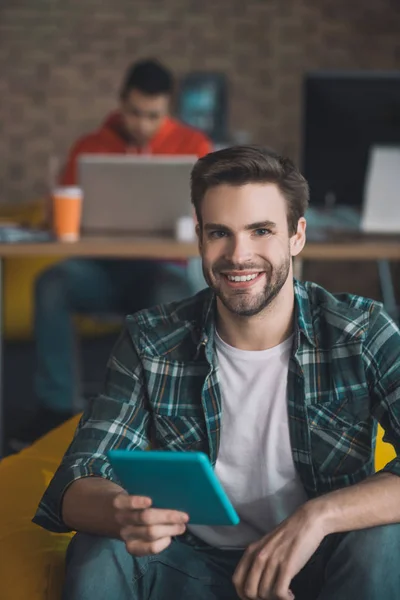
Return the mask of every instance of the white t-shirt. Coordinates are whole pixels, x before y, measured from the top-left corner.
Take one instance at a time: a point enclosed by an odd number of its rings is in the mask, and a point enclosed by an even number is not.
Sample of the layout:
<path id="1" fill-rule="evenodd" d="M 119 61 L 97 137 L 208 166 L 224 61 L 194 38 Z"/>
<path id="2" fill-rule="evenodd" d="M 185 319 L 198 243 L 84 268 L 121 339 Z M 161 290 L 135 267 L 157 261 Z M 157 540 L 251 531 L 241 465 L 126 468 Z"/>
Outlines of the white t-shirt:
<path id="1" fill-rule="evenodd" d="M 289 360 L 294 336 L 273 348 L 260 351 L 245 351 L 229 346 L 216 334 L 216 349 L 219 366 L 219 377 L 222 399 L 222 419 L 220 445 L 215 471 L 242 521 L 235 527 L 190 526 L 189 530 L 210 545 L 223 548 L 243 548 L 272 530 L 308 499 L 295 469 L 293 461 L 289 434 L 287 404 L 287 387 Z"/>

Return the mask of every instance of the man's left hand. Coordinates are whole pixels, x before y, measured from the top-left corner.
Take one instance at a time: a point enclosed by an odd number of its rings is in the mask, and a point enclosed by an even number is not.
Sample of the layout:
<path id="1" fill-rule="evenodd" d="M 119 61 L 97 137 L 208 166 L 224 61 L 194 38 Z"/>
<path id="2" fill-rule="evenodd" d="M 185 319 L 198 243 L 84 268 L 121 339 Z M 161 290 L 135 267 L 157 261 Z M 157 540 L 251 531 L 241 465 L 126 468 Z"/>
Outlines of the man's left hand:
<path id="1" fill-rule="evenodd" d="M 242 600 L 293 600 L 294 596 L 290 589 L 291 582 L 312 556 L 326 535 L 319 517 L 313 509 L 313 503 L 309 502 L 301 507 L 273 531 L 249 546 L 245 552 L 234 573 L 233 580 L 237 593 Z"/>

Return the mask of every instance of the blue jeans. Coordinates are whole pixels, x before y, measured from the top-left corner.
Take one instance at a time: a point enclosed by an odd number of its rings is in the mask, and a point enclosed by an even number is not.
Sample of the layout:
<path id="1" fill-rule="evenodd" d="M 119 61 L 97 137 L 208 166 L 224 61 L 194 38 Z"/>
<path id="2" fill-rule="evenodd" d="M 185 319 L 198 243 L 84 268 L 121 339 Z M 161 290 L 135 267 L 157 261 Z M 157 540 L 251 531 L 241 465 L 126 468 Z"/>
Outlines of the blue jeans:
<path id="1" fill-rule="evenodd" d="M 170 546 L 160 554 L 147 557 L 134 558 L 128 554 L 123 542 L 79 533 L 71 541 L 67 554 L 66 576 L 62 600 L 107 600 L 114 598 L 125 600 L 238 600 L 231 579 L 237 564 L 241 557 L 241 551 L 224 551 L 204 546 L 193 546 L 175 539 Z M 329 536 L 322 543 L 318 550 L 292 582 L 291 588 L 297 600 L 400 600 L 400 525 L 396 524 Z"/>
<path id="2" fill-rule="evenodd" d="M 35 287 L 35 307 L 34 322 L 36 345 L 36 360 L 35 393 L 40 406 L 59 412 L 72 412 L 77 384 L 75 335 L 72 318 L 75 313 L 92 315 L 110 313 L 124 315 L 164 302 L 179 300 L 191 295 L 206 285 L 197 272 L 193 277 L 186 266 L 163 262 L 147 260 L 116 260 L 72 259 L 60 263 L 47 269 L 38 277 Z"/>

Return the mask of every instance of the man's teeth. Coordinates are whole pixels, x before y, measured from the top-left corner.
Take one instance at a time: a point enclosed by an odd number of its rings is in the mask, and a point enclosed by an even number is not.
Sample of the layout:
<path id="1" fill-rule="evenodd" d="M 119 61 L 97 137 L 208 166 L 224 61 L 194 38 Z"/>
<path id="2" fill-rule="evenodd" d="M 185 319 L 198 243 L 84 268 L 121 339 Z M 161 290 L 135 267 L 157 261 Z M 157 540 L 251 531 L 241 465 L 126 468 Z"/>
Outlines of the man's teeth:
<path id="1" fill-rule="evenodd" d="M 233 282 L 243 282 L 252 280 L 256 278 L 259 274 L 260 273 L 257 273 L 249 275 L 235 276 L 227 275 L 228 280 L 232 281 Z"/>

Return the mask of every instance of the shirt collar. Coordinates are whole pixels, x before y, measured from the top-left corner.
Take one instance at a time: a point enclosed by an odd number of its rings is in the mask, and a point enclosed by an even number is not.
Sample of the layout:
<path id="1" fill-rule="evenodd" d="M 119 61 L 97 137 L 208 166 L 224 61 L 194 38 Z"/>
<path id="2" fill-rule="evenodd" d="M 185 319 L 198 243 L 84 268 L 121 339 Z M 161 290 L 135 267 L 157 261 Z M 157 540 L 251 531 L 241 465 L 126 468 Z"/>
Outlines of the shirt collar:
<path id="1" fill-rule="evenodd" d="M 316 339 L 313 322 L 309 296 L 305 287 L 302 283 L 295 279 L 294 282 L 295 306 L 295 332 L 297 330 L 304 335 L 309 342 L 315 347 L 316 345 Z"/>
<path id="2" fill-rule="evenodd" d="M 197 342 L 196 353 L 196 357 L 198 357 L 203 347 L 205 351 L 206 357 L 210 363 L 212 362 L 214 342 L 215 321 L 216 299 L 215 293 L 211 289 L 207 289 L 206 296 L 204 301 L 199 330 L 199 336 Z"/>

